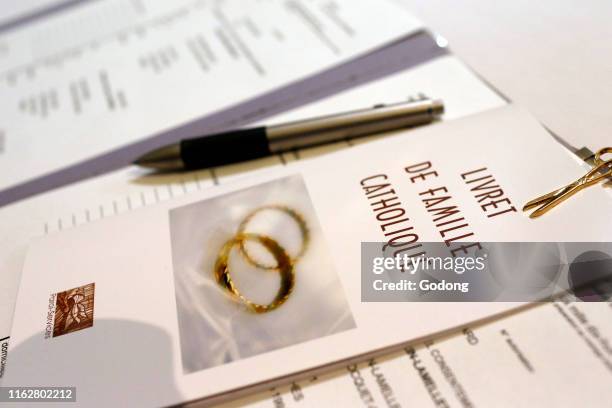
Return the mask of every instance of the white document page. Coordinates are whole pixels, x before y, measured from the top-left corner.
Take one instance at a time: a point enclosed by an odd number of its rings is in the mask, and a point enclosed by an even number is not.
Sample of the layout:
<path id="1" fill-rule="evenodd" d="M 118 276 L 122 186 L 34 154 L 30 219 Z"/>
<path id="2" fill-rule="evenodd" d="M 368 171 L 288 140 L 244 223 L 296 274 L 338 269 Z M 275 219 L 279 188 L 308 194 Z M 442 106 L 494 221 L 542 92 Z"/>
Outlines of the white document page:
<path id="1" fill-rule="evenodd" d="M 574 0 L 545 0 L 535 4 L 529 0 L 519 0 L 500 3 L 486 0 L 469 0 L 460 4 L 452 0 L 397 0 L 410 12 L 421 18 L 428 27 L 448 39 L 454 53 L 515 102 L 527 109 L 550 130 L 578 149 L 583 146 L 595 149 L 610 145 L 612 124 L 608 101 L 612 99 L 612 81 L 609 74 L 612 63 L 612 54 L 604 38 L 612 38 L 612 28 L 607 17 L 612 15 L 612 3 L 607 1 L 591 3 L 588 8 L 577 12 Z"/>
<path id="2" fill-rule="evenodd" d="M 263 167 L 280 167 L 305 158 L 351 146 L 346 141 L 328 146 L 302 150 L 294 153 L 276 156 L 244 164 L 182 174 L 150 175 L 144 177 L 145 171 L 132 167 L 70 186 L 2 208 L 0 212 L 0 223 L 9 234 L 0 234 L 0 268 L 3 272 L 3 278 L 0 282 L 0 339 L 9 336 L 15 300 L 26 250 L 32 238 L 112 216 L 221 184 L 238 177 L 244 177 L 254 170 Z M 451 56 L 445 56 L 407 71 L 341 93 L 329 98 L 272 118 L 266 123 L 277 123 L 361 108 L 378 103 L 399 101 L 409 97 L 429 96 L 443 99 L 445 103 L 445 113 L 442 120 L 450 120 L 492 108 L 504 105 L 504 101 L 495 94 L 458 60 Z"/>
<path id="3" fill-rule="evenodd" d="M 432 225 L 431 215 L 419 197 L 420 192 L 444 185 L 468 224 L 455 233 L 469 233 L 470 241 L 609 241 L 611 228 L 597 216 L 609 208 L 609 197 L 600 189 L 592 188 L 536 222 L 518 210 L 523 202 L 562 180 L 572 179 L 583 171 L 529 114 L 510 106 L 450 122 L 429 126 L 322 158 L 304 161 L 288 168 L 261 171 L 258 175 L 144 210 L 50 236 L 33 244 L 25 262 L 12 332 L 9 363 L 3 385 L 35 385 L 44 380 L 78 387 L 80 404 L 107 406 L 118 402 L 134 405 L 164 405 L 209 396 L 426 336 L 473 322 L 517 305 L 505 303 L 364 303 L 360 301 L 360 242 L 384 240 L 377 215 L 363 187 L 376 178 L 391 183 L 421 242 L 446 239 L 450 249 L 462 245 Z M 237 271 L 245 270 L 222 254 L 237 242 L 242 227 L 254 231 L 262 228 L 292 250 L 288 256 L 271 249 L 280 265 L 295 265 L 295 287 L 284 303 L 270 313 L 253 314 L 228 298 L 211 276 L 225 262 Z M 503 189 L 507 211 L 490 213 L 479 203 L 461 175 L 483 167 Z M 300 227 L 301 235 L 286 224 L 253 221 L 253 209 L 270 208 L 289 214 Z M 276 277 L 236 273 L 256 289 L 245 297 L 257 300 Z M 434 177 L 411 178 L 405 168 L 430 161 Z M 252 248 L 250 262 L 264 265 L 270 261 Z M 61 298 L 68 307 L 53 307 Z M 284 266 L 283 279 L 290 275 Z M 475 149 L 466 154 L 465 145 Z M 288 264 L 282 256 L 295 260 Z"/>
<path id="4" fill-rule="evenodd" d="M 0 6 L 0 29 L 7 27 L 12 27 L 17 23 L 25 20 L 32 16 L 59 6 L 64 5 L 71 0 L 25 0 L 18 2 L 3 2 Z"/>
<path id="5" fill-rule="evenodd" d="M 52 17 L 46 21 L 0 35 L 0 117 L 0 190 L 92 157 L 222 109 L 318 72 L 414 32 L 423 26 L 401 7 L 389 0 L 360 0 L 358 7 L 353 0 L 315 1 L 292 0 L 283 2 L 205 1 L 94 2 Z"/>
<path id="6" fill-rule="evenodd" d="M 340 406 L 363 407 L 515 407 L 519 406 L 592 407 L 607 407 L 612 399 L 612 349 L 611 302 L 593 303 L 571 302 L 571 298 L 563 298 L 562 301 L 540 305 L 485 325 L 463 328 L 454 335 L 419 344 L 396 353 L 385 355 L 323 375 L 308 378 L 226 404 L 224 407 L 281 407 Z M 602 293 L 610 293 L 612 282 L 599 284 Z"/>

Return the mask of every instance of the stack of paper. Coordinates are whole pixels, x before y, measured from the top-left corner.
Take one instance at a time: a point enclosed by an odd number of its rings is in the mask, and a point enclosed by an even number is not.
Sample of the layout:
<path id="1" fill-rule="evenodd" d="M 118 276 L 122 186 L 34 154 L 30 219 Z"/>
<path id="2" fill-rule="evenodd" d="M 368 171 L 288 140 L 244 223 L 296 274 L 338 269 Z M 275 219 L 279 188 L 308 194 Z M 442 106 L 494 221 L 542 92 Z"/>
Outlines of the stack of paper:
<path id="1" fill-rule="evenodd" d="M 4 385 L 34 385 L 52 377 L 55 385 L 74 384 L 81 392 L 79 398 L 82 403 L 107 405 L 129 400 L 130 405 L 172 404 L 218 394 L 399 345 L 497 314 L 518 306 L 505 303 L 361 303 L 360 298 L 360 241 L 384 240 L 375 206 L 370 201 L 367 190 L 386 183 L 405 212 L 404 228 L 408 224 L 421 242 L 441 239 L 419 194 L 444 185 L 478 240 L 534 241 L 607 240 L 610 234 L 608 226 L 593 222 L 593 216 L 609 206 L 605 193 L 593 189 L 552 215 L 535 222 L 519 212 L 517 205 L 550 185 L 544 165 L 557 169 L 553 180 L 571 179 L 583 170 L 528 114 L 509 106 L 470 117 L 409 132 L 317 159 L 300 162 L 281 169 L 264 169 L 246 179 L 147 209 L 50 236 L 32 245 L 26 259 L 12 332 L 11 365 Z M 295 288 L 286 302 L 270 313 L 256 314 L 230 299 L 215 282 L 214 272 L 222 256 L 222 248 L 238 235 L 246 217 L 248 232 L 273 236 L 295 255 L 305 251 L 295 266 Z M 503 189 L 511 211 L 494 218 L 489 218 L 460 175 L 484 167 Z M 276 274 L 241 275 L 248 298 L 265 299 L 274 294 Z M 61 296 L 77 297 L 83 306 L 80 325 L 71 324 L 58 306 Z M 406 167 L 429 161 L 437 176 L 432 180 L 412 181 Z M 466 145 L 478 147 L 478 154 L 456 156 Z M 308 226 L 308 241 L 294 224 L 296 218 Z M 577 224 L 571 228 L 559 221 L 571 213 Z M 125 388 L 113 393 L 103 392 L 119 382 Z M 235 255 L 230 267 L 241 271 L 239 255 Z M 250 248 L 250 257 L 265 259 L 257 248 Z M 155 392 L 133 392 L 154 384 Z M 265 209 L 258 217 L 248 218 L 257 209 Z M 537 159 L 546 151 L 546 164 Z M 286 208 L 299 215 L 287 216 Z M 121 363 L 129 359 L 129 370 Z"/>
<path id="2" fill-rule="evenodd" d="M 580 402 L 595 405 L 612 397 L 606 384 L 611 371 L 609 303 L 577 304 L 568 295 L 559 302 L 534 307 L 516 303 L 363 303 L 361 297 L 360 242 L 388 241 L 401 234 L 417 243 L 446 240 L 450 250 L 466 241 L 611 241 L 610 226 L 598 217 L 609 208 L 609 196 L 600 189 L 590 189 L 536 222 L 519 211 L 525 201 L 583 174 L 585 166 L 551 137 L 527 112 L 508 104 L 452 56 L 437 56 L 427 63 L 271 118 L 266 124 L 358 108 L 378 103 L 429 96 L 444 99 L 447 111 L 442 123 L 360 141 L 350 141 L 243 164 L 179 175 L 150 175 L 131 167 L 0 208 L 3 230 L 12 232 L 0 237 L 0 268 L 8 273 L 2 284 L 0 339 L 6 344 L 14 306 L 9 355 L 3 362 L 2 386 L 72 386 L 82 406 L 161 406 L 195 401 L 207 404 L 236 400 L 229 405 L 276 406 L 399 406 L 407 404 L 443 406 L 501 405 L 520 392 L 530 402 L 564 405 Z M 99 44 L 103 51 L 87 58 L 78 55 L 63 61 L 84 74 L 77 81 L 59 65 L 32 65 L 35 55 L 12 49 L 6 66 L 26 67 L 7 70 L 4 85 L 13 92 L 2 107 L 13 119 L 4 129 L 9 141 L 0 165 L 24 167 L 17 177 L 6 176 L 5 187 L 37 176 L 117 147 L 331 66 L 422 27 L 390 2 L 377 3 L 376 13 L 387 25 L 371 36 L 369 8 L 349 7 L 343 2 L 292 2 L 251 10 L 228 3 L 186 3 L 176 10 L 156 3 L 145 12 L 160 19 L 150 24 L 137 9 L 126 23 L 136 31 L 151 28 L 151 46 L 166 37 L 185 42 L 139 54 L 147 47 L 126 40 Z M 458 210 L 463 222 L 453 231 L 439 228 L 423 195 L 444 191 L 444 201 Z M 501 192 L 494 218 L 467 183 L 465 176 L 477 170 Z M 6 39 L 9 44 L 32 44 L 30 37 L 50 32 L 40 25 Z M 236 61 L 211 59 L 206 50 L 209 39 L 216 39 Z M 112 88 L 108 73 L 117 70 L 138 81 L 123 90 Z M 133 47 L 139 66 L 130 66 L 113 47 Z M 232 278 L 243 299 L 237 302 L 218 281 Z M 85 98 L 93 80 L 100 81 L 102 100 Z M 204 15 L 212 21 L 207 33 L 194 33 L 195 22 Z M 72 107 L 50 104 L 63 90 L 71 95 Z M 185 49 L 196 56 L 198 74 L 184 57 Z M 297 17 L 289 32 L 276 20 Z M 308 60 L 308 66 L 283 70 L 294 60 Z M 40 84 L 57 83 L 49 94 L 38 94 Z M 106 4 L 111 15 L 126 5 L 119 1 Z M 83 146 L 74 142 L 88 131 L 93 141 Z M 574 378 L 571 373 L 586 366 L 593 374 Z M 281 279 L 292 287 L 280 301 L 273 297 L 284 290 Z M 272 310 L 255 314 L 253 304 L 269 305 Z M 224 85 L 237 92 L 201 92 Z M 47 136 L 65 134 L 64 138 L 39 141 L 44 128 Z M 39 117 L 22 126 L 24 112 Z M 278 269 L 268 266 L 285 258 L 291 261 Z M 240 124 L 267 114 L 232 120 Z M 37 94 L 21 104 L 25 90 Z M 36 76 L 27 79 L 27 67 L 35 67 Z M 169 99 L 162 104 L 152 102 L 162 94 Z M 54 50 L 53 40 L 39 49 Z M 91 39 L 102 35 L 91 27 Z M 602 282 L 601 293 L 611 290 Z"/>

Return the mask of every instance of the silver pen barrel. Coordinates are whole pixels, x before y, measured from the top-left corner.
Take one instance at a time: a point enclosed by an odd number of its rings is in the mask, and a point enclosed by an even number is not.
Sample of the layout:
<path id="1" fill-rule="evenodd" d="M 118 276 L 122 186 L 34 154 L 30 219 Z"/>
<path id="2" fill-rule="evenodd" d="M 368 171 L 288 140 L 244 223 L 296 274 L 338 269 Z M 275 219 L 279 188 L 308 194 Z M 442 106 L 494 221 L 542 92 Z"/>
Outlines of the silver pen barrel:
<path id="1" fill-rule="evenodd" d="M 419 101 L 396 103 L 334 115 L 270 126 L 265 130 L 271 152 L 276 153 L 304 147 L 334 142 L 340 140 L 404 128 L 432 122 L 444 112 L 443 102 L 439 100 L 423 100 Z"/>

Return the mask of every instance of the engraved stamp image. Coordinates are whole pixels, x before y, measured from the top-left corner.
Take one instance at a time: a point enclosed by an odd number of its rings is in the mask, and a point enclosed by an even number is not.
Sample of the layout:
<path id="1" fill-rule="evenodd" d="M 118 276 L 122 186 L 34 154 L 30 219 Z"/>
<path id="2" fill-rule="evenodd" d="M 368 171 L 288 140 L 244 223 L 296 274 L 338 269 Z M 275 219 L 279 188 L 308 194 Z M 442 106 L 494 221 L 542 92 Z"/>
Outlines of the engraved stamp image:
<path id="1" fill-rule="evenodd" d="M 94 301 L 95 283 L 91 283 L 86 285 L 70 289 L 56 294 L 56 300 L 55 315 L 53 329 L 53 337 L 57 337 L 69 333 L 88 328 L 93 326 L 94 308 Z"/>

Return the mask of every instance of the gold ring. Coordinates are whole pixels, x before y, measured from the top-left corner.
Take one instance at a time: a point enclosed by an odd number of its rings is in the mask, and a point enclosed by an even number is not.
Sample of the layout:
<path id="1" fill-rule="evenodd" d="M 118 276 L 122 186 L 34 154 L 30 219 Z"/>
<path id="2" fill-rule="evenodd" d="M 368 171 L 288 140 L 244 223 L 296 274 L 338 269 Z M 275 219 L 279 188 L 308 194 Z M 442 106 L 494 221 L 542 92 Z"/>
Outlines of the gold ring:
<path id="1" fill-rule="evenodd" d="M 305 220 L 298 212 L 286 206 L 278 205 L 267 205 L 256 209 L 247 215 L 239 225 L 237 233 L 244 233 L 247 228 L 250 221 L 259 213 L 265 210 L 276 210 L 286 214 L 295 221 L 300 230 L 302 242 L 300 250 L 294 257 L 290 258 L 293 263 L 297 262 L 304 254 L 310 242 L 310 234 Z M 255 259 L 248 251 L 245 244 L 245 240 L 242 240 L 239 244 L 240 251 L 248 262 L 252 265 L 259 268 L 267 270 L 274 270 L 278 268 L 273 265 L 268 265 Z"/>
<path id="2" fill-rule="evenodd" d="M 282 246 L 281 246 L 273 239 L 264 235 L 249 233 L 239 233 L 224 244 L 215 263 L 214 270 L 215 279 L 218 283 L 232 294 L 235 298 L 239 300 L 256 313 L 264 313 L 272 310 L 283 304 L 287 299 L 291 293 L 294 287 L 295 279 L 293 262 Z M 249 240 L 258 242 L 262 245 L 273 255 L 277 263 L 273 269 L 278 270 L 281 277 L 281 282 L 280 287 L 273 301 L 266 305 L 255 303 L 251 301 L 241 294 L 231 277 L 228 264 L 230 251 L 236 245 L 240 245 Z"/>

